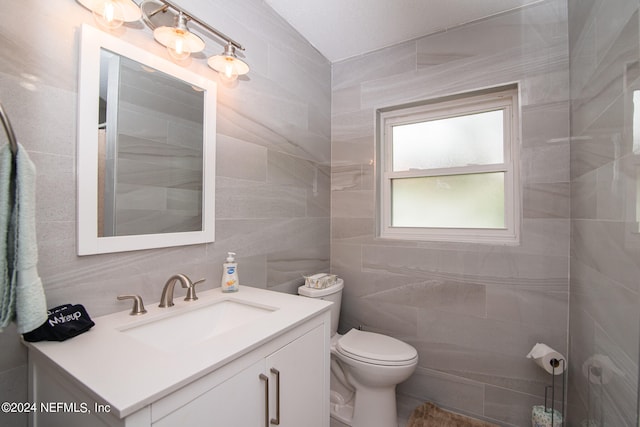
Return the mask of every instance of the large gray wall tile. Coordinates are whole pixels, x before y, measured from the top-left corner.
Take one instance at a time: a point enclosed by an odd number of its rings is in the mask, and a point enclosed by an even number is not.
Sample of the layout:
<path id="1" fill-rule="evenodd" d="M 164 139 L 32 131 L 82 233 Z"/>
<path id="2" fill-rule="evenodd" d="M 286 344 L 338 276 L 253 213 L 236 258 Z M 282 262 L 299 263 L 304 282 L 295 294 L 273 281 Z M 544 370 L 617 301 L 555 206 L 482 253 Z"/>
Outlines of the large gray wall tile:
<path id="1" fill-rule="evenodd" d="M 485 390 L 485 415 L 497 420 L 501 425 L 514 426 L 528 426 L 531 422 L 531 408 L 535 405 L 542 405 L 544 401 L 540 397 L 511 391 L 503 388 L 487 386 Z"/>
<path id="2" fill-rule="evenodd" d="M 477 414 L 482 414 L 484 405 L 484 385 L 478 382 L 464 379 L 457 376 L 445 374 L 438 371 L 422 368 L 418 368 L 413 376 L 405 382 L 399 385 L 399 389 L 402 394 L 416 398 L 419 402 L 430 401 L 446 408 L 456 408 L 456 411 Z"/>

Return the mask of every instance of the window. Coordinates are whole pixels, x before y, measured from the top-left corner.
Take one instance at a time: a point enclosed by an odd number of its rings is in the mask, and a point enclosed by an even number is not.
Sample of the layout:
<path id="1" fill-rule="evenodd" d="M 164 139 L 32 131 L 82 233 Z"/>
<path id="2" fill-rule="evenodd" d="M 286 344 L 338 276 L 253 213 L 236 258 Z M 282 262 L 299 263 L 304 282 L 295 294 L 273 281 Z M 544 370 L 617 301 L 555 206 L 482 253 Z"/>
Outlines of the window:
<path id="1" fill-rule="evenodd" d="M 459 96 L 454 96 L 412 105 L 378 110 L 377 176 L 379 237 L 418 240 L 444 240 L 469 242 L 514 243 L 518 241 L 520 208 L 517 161 L 519 133 L 517 87 L 511 86 Z"/>

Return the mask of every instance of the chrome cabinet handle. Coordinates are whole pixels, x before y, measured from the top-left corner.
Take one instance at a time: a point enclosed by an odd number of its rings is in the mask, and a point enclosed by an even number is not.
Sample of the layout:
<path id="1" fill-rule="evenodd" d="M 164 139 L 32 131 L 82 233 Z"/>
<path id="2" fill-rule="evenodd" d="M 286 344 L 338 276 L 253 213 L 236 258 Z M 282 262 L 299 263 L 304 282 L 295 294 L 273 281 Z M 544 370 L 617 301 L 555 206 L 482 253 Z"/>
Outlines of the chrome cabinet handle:
<path id="1" fill-rule="evenodd" d="M 265 423 L 265 427 L 269 427 L 269 378 L 265 375 L 261 373 L 259 376 L 260 380 L 263 380 L 265 385 L 264 387 L 265 389 L 265 412 L 264 417 Z"/>
<path id="2" fill-rule="evenodd" d="M 278 425 L 280 424 L 280 372 L 276 369 L 271 367 L 270 372 L 276 375 L 276 419 L 272 418 L 271 420 L 271 424 Z"/>

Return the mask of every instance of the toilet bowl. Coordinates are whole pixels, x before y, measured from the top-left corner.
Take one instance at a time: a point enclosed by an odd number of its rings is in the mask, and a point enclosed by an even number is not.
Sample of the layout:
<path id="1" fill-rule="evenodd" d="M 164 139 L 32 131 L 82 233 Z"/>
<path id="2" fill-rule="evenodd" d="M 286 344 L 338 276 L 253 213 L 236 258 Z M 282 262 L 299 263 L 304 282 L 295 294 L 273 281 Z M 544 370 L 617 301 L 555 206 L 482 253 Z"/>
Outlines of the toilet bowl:
<path id="1" fill-rule="evenodd" d="M 396 385 L 408 379 L 415 370 L 418 360 L 417 351 L 411 346 L 399 340 L 380 334 L 352 329 L 338 340 L 332 353 L 343 370 L 347 381 L 355 390 L 353 413 L 349 425 L 356 427 L 372 426 L 383 427 L 397 427 L 396 390 Z"/>
<path id="2" fill-rule="evenodd" d="M 335 302 L 332 307 L 331 372 L 331 417 L 343 424 L 352 427 L 397 427 L 397 415 L 395 391 L 397 385 L 410 377 L 417 366 L 418 356 L 415 348 L 397 339 L 381 334 L 353 329 L 343 335 L 337 334 L 337 327 L 343 286 L 343 282 L 340 278 L 335 285 L 324 289 L 313 289 L 301 285 L 298 292 L 302 296 L 325 299 Z"/>

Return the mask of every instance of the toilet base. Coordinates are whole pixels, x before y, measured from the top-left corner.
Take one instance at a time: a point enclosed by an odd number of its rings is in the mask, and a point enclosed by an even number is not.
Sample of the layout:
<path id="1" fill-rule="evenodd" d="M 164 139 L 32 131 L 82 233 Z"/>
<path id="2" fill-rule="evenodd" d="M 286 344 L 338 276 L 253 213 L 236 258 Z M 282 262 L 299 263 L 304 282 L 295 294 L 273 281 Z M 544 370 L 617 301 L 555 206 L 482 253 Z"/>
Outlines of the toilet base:
<path id="1" fill-rule="evenodd" d="M 381 427 L 398 427 L 395 394 L 395 388 L 391 389 L 387 389 L 368 390 L 354 396 L 354 399 L 348 402 L 344 402 L 339 393 L 332 391 L 330 412 L 331 420 L 331 427 L 368 427 L 372 426 Z M 359 397 L 360 406 L 354 407 L 355 401 Z"/>
<path id="2" fill-rule="evenodd" d="M 356 391 L 353 419 L 353 427 L 375 426 L 380 427 L 397 427 L 397 415 L 395 387 L 388 387 L 377 389 L 360 389 Z"/>

